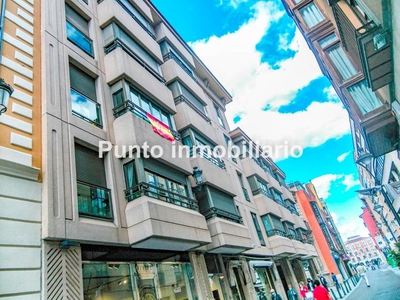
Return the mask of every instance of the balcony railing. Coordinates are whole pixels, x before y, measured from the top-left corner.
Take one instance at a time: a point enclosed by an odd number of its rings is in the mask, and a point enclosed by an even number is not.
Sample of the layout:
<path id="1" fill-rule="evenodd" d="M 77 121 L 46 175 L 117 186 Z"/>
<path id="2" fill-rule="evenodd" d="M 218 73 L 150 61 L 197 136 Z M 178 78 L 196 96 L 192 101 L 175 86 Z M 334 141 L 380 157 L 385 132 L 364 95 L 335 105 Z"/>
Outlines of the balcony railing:
<path id="1" fill-rule="evenodd" d="M 79 30 L 77 28 L 67 21 L 66 24 L 67 38 L 74 44 L 85 52 L 92 57 L 94 57 L 93 50 L 93 41 L 85 34 Z"/>
<path id="2" fill-rule="evenodd" d="M 133 113 L 148 123 L 150 123 L 150 122 L 147 116 L 147 112 L 140 107 L 135 104 L 132 101 L 129 100 L 125 101 L 119 105 L 113 108 L 113 115 L 117 118 L 129 111 Z M 175 140 L 179 141 L 181 138 L 179 133 L 171 128 L 170 129 L 170 130 L 175 139 Z"/>
<path id="3" fill-rule="evenodd" d="M 138 19 L 126 6 L 122 1 L 118 0 L 115 1 L 133 18 L 154 40 L 156 40 L 156 36 Z M 103 1 L 101 0 L 102 1 L 97 1 L 99 2 Z"/>
<path id="4" fill-rule="evenodd" d="M 287 236 L 289 239 L 293 239 L 298 241 L 302 241 L 302 239 L 298 236 L 294 234 L 287 234 Z"/>
<path id="5" fill-rule="evenodd" d="M 100 105 L 96 102 L 78 92 L 71 88 L 70 91 L 71 98 L 72 114 L 76 116 L 97 127 L 102 128 L 101 112 Z"/>
<path id="6" fill-rule="evenodd" d="M 216 217 L 231 221 L 235 223 L 241 224 L 243 223 L 242 218 L 242 217 L 232 213 L 222 210 L 218 208 L 213 207 L 203 213 L 206 219 L 214 218 Z"/>
<path id="7" fill-rule="evenodd" d="M 273 198 L 273 197 L 269 192 L 264 189 L 258 188 L 260 189 L 253 190 L 252 193 L 255 197 L 255 195 L 261 194 L 269 198 L 270 199 L 276 201 Z"/>
<path id="8" fill-rule="evenodd" d="M 142 182 L 135 186 L 125 190 L 125 197 L 128 202 L 132 201 L 144 195 L 150 197 L 158 199 L 168 203 L 198 211 L 198 205 L 196 200 L 182 195 L 178 193 L 165 189 L 155 186 L 145 182 Z"/>
<path id="9" fill-rule="evenodd" d="M 184 102 L 189 106 L 204 119 L 209 123 L 211 124 L 211 119 L 207 117 L 203 111 L 202 111 L 188 99 L 185 96 L 181 95 L 174 99 L 175 103 L 175 105 L 180 104 L 178 103 Z"/>
<path id="10" fill-rule="evenodd" d="M 194 150 L 197 157 L 198 156 L 204 158 L 212 163 L 218 167 L 224 170 L 226 170 L 225 164 L 223 160 L 217 157 L 216 157 L 212 154 L 212 150 L 211 147 L 204 146 L 206 147 L 202 149 L 201 146 L 193 146 L 190 150 L 190 157 L 195 156 L 194 154 Z"/>
<path id="11" fill-rule="evenodd" d="M 156 71 L 147 63 L 141 58 L 127 45 L 121 40 L 121 39 L 117 38 L 110 43 L 106 46 L 104 47 L 105 53 L 106 54 L 108 54 L 114 50 L 118 47 L 120 47 L 130 56 L 135 60 L 151 74 L 158 80 L 162 83 L 166 84 L 166 80 Z"/>
<path id="12" fill-rule="evenodd" d="M 273 230 L 268 230 L 267 232 L 267 236 L 269 237 L 277 235 L 284 237 L 287 237 L 287 233 L 281 230 L 275 229 L 271 229 Z"/>
<path id="13" fill-rule="evenodd" d="M 112 206 L 110 190 L 108 189 L 81 182 L 77 182 L 78 202 L 78 207 L 79 215 L 82 216 L 113 220 L 112 210 Z"/>
<path id="14" fill-rule="evenodd" d="M 300 216 L 299 212 L 297 211 L 294 205 L 286 205 L 286 206 L 289 210 L 290 212 L 297 215 L 298 216 Z"/>

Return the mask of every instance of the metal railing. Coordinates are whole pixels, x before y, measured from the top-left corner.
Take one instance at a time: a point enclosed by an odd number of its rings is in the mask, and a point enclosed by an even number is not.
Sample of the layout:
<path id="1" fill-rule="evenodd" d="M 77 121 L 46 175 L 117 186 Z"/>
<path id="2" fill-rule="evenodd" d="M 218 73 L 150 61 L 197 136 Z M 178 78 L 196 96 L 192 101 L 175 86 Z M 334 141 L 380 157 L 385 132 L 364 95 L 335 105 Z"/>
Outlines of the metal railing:
<path id="1" fill-rule="evenodd" d="M 218 208 L 213 207 L 211 208 L 203 213 L 203 214 L 207 220 L 208 219 L 216 217 L 234 222 L 234 223 L 243 224 L 242 217 L 237 215 L 223 210 Z"/>
<path id="2" fill-rule="evenodd" d="M 165 189 L 150 184 L 145 182 L 142 182 L 134 186 L 125 190 L 125 197 L 128 202 L 132 201 L 144 195 L 150 197 L 154 198 L 179 206 L 187 208 L 198 211 L 198 205 L 196 200 L 182 195 L 178 193 Z"/>
<path id="3" fill-rule="evenodd" d="M 102 128 L 103 128 L 100 104 L 93 100 L 89 98 L 72 88 L 70 89 L 71 97 L 72 114 L 77 117 L 97 127 Z M 82 114 L 86 112 L 84 112 L 80 110 L 81 106 L 79 104 L 73 105 L 73 102 L 72 97 L 82 97 L 95 111 L 96 118 L 92 119 Z M 86 104 L 86 110 L 87 108 L 89 110 L 87 106 Z M 74 103 L 78 103 L 78 100 L 77 102 Z"/>
<path id="4" fill-rule="evenodd" d="M 140 107 L 135 104 L 132 101 L 128 100 L 113 108 L 113 116 L 117 118 L 129 111 L 133 113 L 145 121 L 150 124 L 150 122 L 147 116 L 147 112 Z M 170 129 L 170 130 L 172 134 L 177 141 L 181 140 L 180 134 L 176 131 L 171 128 Z"/>
<path id="5" fill-rule="evenodd" d="M 196 81 L 197 81 L 193 74 L 193 71 L 184 64 L 179 57 L 176 56 L 173 52 L 169 51 L 168 53 L 163 56 L 164 63 L 165 62 L 169 60 L 169 59 L 173 59 L 184 71 Z"/>
<path id="6" fill-rule="evenodd" d="M 268 230 L 267 232 L 267 236 L 270 237 L 276 235 L 282 236 L 283 237 L 287 237 L 287 233 L 281 230 L 275 229 L 271 229 L 273 230 Z"/>
<path id="7" fill-rule="evenodd" d="M 100 187 L 96 186 L 86 183 L 78 181 L 77 183 L 78 199 L 78 207 L 79 215 L 89 217 L 113 220 L 112 207 L 111 196 L 110 189 Z"/>
<path id="8" fill-rule="evenodd" d="M 214 156 L 213 156 L 211 148 L 206 148 L 202 149 L 198 146 L 193 146 L 190 150 L 190 157 L 195 156 L 193 152 L 195 151 L 196 155 L 198 154 L 199 156 L 207 160 L 216 166 L 224 170 L 226 170 L 226 168 L 225 164 L 223 160 Z M 209 149 L 211 150 L 206 150 Z"/>

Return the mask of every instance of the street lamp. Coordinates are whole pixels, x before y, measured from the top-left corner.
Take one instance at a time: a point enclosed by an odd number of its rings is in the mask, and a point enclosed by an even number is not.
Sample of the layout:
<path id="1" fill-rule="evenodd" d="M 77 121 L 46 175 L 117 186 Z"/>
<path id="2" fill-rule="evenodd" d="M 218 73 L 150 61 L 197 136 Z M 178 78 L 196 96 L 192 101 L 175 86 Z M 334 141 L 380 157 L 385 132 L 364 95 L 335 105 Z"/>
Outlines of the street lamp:
<path id="1" fill-rule="evenodd" d="M 381 220 L 385 225 L 388 229 L 390 233 L 391 234 L 394 241 L 396 241 L 396 238 L 391 228 L 386 219 L 383 215 L 383 206 L 378 204 L 379 203 L 375 203 L 373 209 L 376 212 L 380 215 L 381 219 Z"/>
<path id="2" fill-rule="evenodd" d="M 196 185 L 198 185 L 192 190 L 195 192 L 200 192 L 202 188 L 203 179 L 202 176 L 203 171 L 196 166 L 193 168 L 193 172 L 192 175 L 195 180 Z"/>
<path id="3" fill-rule="evenodd" d="M 12 94 L 14 90 L 10 85 L 5 82 L 3 78 L 0 78 L 0 115 L 5 112 L 7 111 L 7 107 L 9 98 Z"/>

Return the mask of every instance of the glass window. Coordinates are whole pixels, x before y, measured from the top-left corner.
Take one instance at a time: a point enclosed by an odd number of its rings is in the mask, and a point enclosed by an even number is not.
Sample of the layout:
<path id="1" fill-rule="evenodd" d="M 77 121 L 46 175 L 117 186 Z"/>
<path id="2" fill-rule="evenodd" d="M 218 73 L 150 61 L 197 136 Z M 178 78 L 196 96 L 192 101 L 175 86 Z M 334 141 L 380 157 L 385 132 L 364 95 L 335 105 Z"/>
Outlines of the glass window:
<path id="1" fill-rule="evenodd" d="M 380 100 L 376 95 L 367 85 L 366 81 L 364 80 L 348 88 L 348 91 L 362 113 L 363 114 L 365 114 L 373 110 L 382 106 L 382 102 Z"/>
<path id="2" fill-rule="evenodd" d="M 266 196 L 272 199 L 274 197 L 271 194 L 271 193 L 267 185 L 261 181 L 257 179 L 258 184 L 260 188 L 261 193 Z"/>
<path id="3" fill-rule="evenodd" d="M 93 50 L 92 41 L 89 37 L 89 28 L 88 21 L 86 20 L 69 6 L 66 4 L 66 24 L 67 38 L 73 43 L 84 51 L 89 55 L 93 56 Z"/>
<path id="4" fill-rule="evenodd" d="M 316 3 L 311 2 L 311 3 L 305 6 L 299 10 L 300 13 L 308 27 L 311 28 L 313 27 L 324 20 L 324 17 L 318 8 L 315 4 Z"/>
<path id="5" fill-rule="evenodd" d="M 336 45 L 326 51 L 332 62 L 335 67 L 340 74 L 343 79 L 346 80 L 356 75 L 358 72 L 351 62 L 350 60 L 340 45 Z"/>
<path id="6" fill-rule="evenodd" d="M 225 126 L 223 120 L 222 115 L 220 111 L 219 107 L 215 106 L 215 108 L 219 124 L 223 127 L 225 128 Z"/>
<path id="7" fill-rule="evenodd" d="M 98 127 L 102 128 L 101 112 L 100 105 L 96 102 L 96 98 L 95 79 L 91 77 L 70 63 L 70 81 L 71 87 L 70 91 L 72 112 L 74 115 Z"/>
<path id="8" fill-rule="evenodd" d="M 122 3 L 123 7 L 129 11 L 135 20 L 136 20 L 145 28 L 152 33 L 153 33 L 153 29 L 150 24 L 140 12 L 131 4 L 129 0 L 120 0 Z"/>
<path id="9" fill-rule="evenodd" d="M 337 41 L 338 41 L 338 38 L 336 34 L 334 33 L 331 34 L 320 40 L 318 42 L 321 48 L 324 48 L 332 44 Z"/>
<path id="10" fill-rule="evenodd" d="M 264 246 L 265 246 L 265 242 L 262 234 L 261 229 L 258 222 L 256 214 L 252 213 L 251 214 L 256 231 L 261 245 Z"/>
<path id="11" fill-rule="evenodd" d="M 272 225 L 269 219 L 268 215 L 265 215 L 261 217 L 262 220 L 266 230 L 268 232 L 273 230 Z"/>

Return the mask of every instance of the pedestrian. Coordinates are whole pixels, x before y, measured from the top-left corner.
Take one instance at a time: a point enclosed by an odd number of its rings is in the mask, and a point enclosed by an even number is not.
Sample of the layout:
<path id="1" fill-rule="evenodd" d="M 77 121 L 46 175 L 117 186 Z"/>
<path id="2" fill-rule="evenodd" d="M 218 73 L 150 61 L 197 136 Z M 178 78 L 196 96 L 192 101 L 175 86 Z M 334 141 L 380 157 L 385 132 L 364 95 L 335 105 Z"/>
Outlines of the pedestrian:
<path id="1" fill-rule="evenodd" d="M 369 287 L 370 287 L 369 281 L 367 276 L 366 273 L 366 269 L 363 265 L 359 264 L 361 265 L 358 265 L 356 269 L 359 274 L 364 280 L 368 288 Z"/>
<path id="2" fill-rule="evenodd" d="M 307 281 L 307 286 L 309 290 L 309 291 L 313 291 L 314 287 L 314 284 L 312 279 L 310 278 L 308 278 Z"/>
<path id="3" fill-rule="evenodd" d="M 306 285 L 305 286 L 303 281 L 300 281 L 299 284 L 299 288 L 300 296 L 301 296 L 303 300 L 312 300 L 313 296 L 312 292 L 310 291 L 309 290 Z"/>
<path id="4" fill-rule="evenodd" d="M 274 289 L 272 289 L 270 290 L 271 294 L 271 299 L 274 300 L 283 300 L 283 299 L 280 295 L 276 293 Z"/>
<path id="5" fill-rule="evenodd" d="M 314 282 L 315 287 L 313 291 L 313 295 L 314 299 L 321 300 L 332 300 L 334 299 L 330 294 L 328 290 L 324 287 L 323 287 L 318 279 L 317 278 Z"/>
<path id="6" fill-rule="evenodd" d="M 336 275 L 332 272 L 331 274 L 332 276 L 331 275 L 332 280 L 335 284 L 335 285 L 338 290 L 340 287 L 340 285 Z"/>
<path id="7" fill-rule="evenodd" d="M 288 285 L 289 288 L 287 292 L 288 300 L 298 300 L 298 293 L 293 289 L 291 284 Z"/>
<path id="8" fill-rule="evenodd" d="M 320 275 L 320 281 L 323 286 L 327 289 L 328 289 L 328 285 L 327 281 L 321 273 Z"/>

